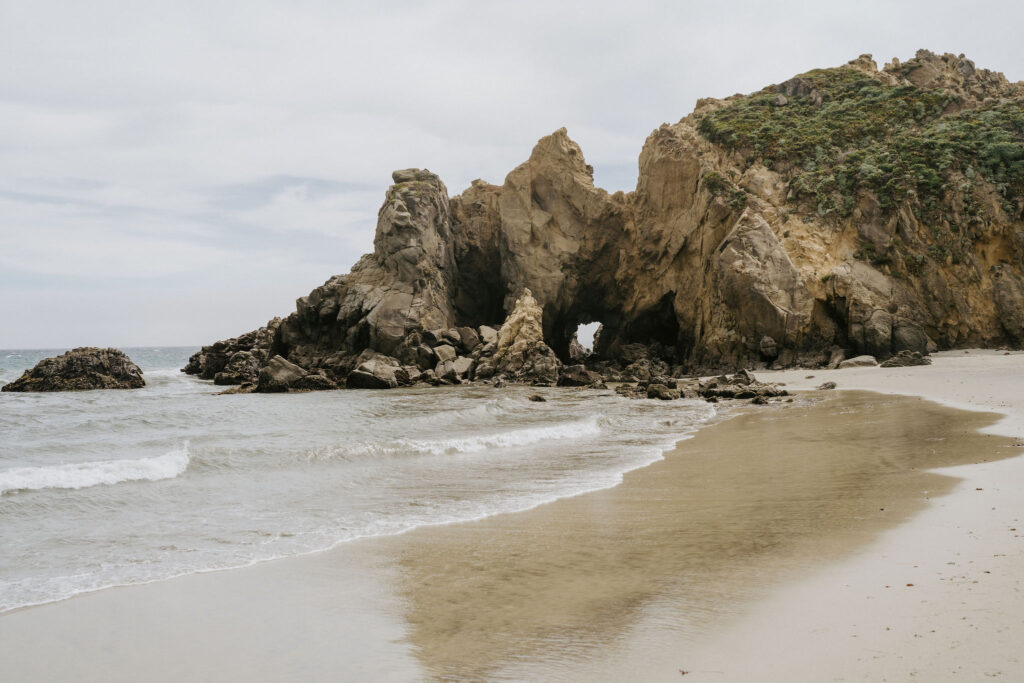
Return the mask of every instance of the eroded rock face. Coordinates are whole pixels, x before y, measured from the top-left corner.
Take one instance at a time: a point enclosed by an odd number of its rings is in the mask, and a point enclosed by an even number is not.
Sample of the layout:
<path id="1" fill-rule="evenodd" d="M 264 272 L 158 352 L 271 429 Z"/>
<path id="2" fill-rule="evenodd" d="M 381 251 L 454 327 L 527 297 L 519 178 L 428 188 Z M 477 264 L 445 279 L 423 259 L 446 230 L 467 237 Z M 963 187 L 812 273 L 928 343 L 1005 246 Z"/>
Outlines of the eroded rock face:
<path id="1" fill-rule="evenodd" d="M 22 392 L 33 392 L 78 391 L 98 389 L 133 389 L 145 386 L 142 370 L 122 351 L 112 348 L 80 347 L 56 357 L 44 359 L 16 380 L 3 386 L 1 391 Z"/>
<path id="2" fill-rule="evenodd" d="M 437 175 L 418 169 L 398 170 L 379 213 L 373 253 L 298 301 L 295 313 L 246 335 L 203 348 L 184 370 L 224 382 L 251 382 L 253 362 L 262 369 L 276 355 L 338 383 L 392 385 L 414 381 L 449 382 L 489 378 L 556 383 L 564 362 L 644 381 L 671 374 L 720 372 L 743 367 L 834 366 L 843 358 L 869 354 L 883 360 L 904 351 L 923 354 L 939 348 L 1024 344 L 1024 205 L 1006 200 L 1006 191 L 974 178 L 972 194 L 950 190 L 951 225 L 929 224 L 912 194 L 887 207 L 873 191 L 859 191 L 840 215 L 820 215 L 796 205 L 786 168 L 764 166 L 747 150 L 730 150 L 700 133 L 701 119 L 744 99 L 736 95 L 728 100 L 700 100 L 692 115 L 654 130 L 640 152 L 636 191 L 611 194 L 594 186 L 592 170 L 564 128 L 540 140 L 528 159 L 496 186 L 478 180 L 451 200 Z M 941 89 L 950 94 L 943 116 L 978 107 L 1024 107 L 1024 87 L 959 57 L 921 52 L 905 63 L 894 62 L 881 69 L 865 54 L 834 72 L 874 80 L 882 87 Z M 806 74 L 769 88 L 770 107 L 818 111 L 828 98 Z M 928 245 L 941 228 L 970 246 L 956 257 L 912 260 L 898 245 Z M 579 323 L 601 322 L 593 354 L 584 357 L 573 343 Z M 361 368 L 367 351 L 392 359 L 378 368 Z M 386 367 L 400 368 L 392 383 Z"/>
<path id="3" fill-rule="evenodd" d="M 543 317 L 543 310 L 528 288 L 517 301 L 512 311 L 499 330 L 495 350 L 489 360 L 494 372 L 507 378 L 522 381 L 533 381 L 541 383 L 556 383 L 561 363 L 553 351 L 544 341 L 542 321 Z"/>

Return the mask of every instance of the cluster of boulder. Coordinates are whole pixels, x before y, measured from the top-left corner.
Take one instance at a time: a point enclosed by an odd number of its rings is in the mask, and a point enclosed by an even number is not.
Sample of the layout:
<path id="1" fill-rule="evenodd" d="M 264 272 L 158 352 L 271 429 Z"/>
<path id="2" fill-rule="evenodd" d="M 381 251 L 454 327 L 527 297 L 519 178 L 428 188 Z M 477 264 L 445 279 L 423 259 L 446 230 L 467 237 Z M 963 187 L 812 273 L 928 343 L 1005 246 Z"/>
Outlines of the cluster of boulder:
<path id="1" fill-rule="evenodd" d="M 787 391 L 776 384 L 758 381 L 747 369 L 731 375 L 722 375 L 702 381 L 695 379 L 678 379 L 670 377 L 655 377 L 647 381 L 640 381 L 635 384 L 621 384 L 616 387 L 616 393 L 631 398 L 647 398 L 665 400 L 672 400 L 681 398 L 694 399 L 702 398 L 710 403 L 725 399 L 747 400 L 755 404 L 767 404 L 769 398 L 784 397 L 789 395 Z"/>
<path id="2" fill-rule="evenodd" d="M 0 390 L 7 392 L 30 392 L 81 391 L 97 389 L 133 389 L 145 386 L 142 370 L 123 352 L 113 348 L 79 347 L 58 356 L 42 360 L 16 380 L 4 385 Z"/>
<path id="3" fill-rule="evenodd" d="M 542 309 L 530 291 L 526 289 L 499 330 L 484 324 L 475 328 L 466 326 L 413 332 L 405 336 L 390 355 L 366 347 L 348 364 L 350 368 L 341 377 L 332 367 L 308 369 L 277 354 L 268 358 L 267 344 L 262 348 L 258 345 L 260 336 L 272 335 L 275 321 L 255 333 L 217 343 L 194 355 L 185 370 L 220 385 L 238 385 L 227 393 L 259 392 L 263 393 L 339 389 L 384 389 L 416 385 L 453 385 L 472 380 L 521 382 L 543 385 L 582 386 L 599 382 L 601 377 L 581 365 L 565 368 L 543 338 L 541 323 Z"/>

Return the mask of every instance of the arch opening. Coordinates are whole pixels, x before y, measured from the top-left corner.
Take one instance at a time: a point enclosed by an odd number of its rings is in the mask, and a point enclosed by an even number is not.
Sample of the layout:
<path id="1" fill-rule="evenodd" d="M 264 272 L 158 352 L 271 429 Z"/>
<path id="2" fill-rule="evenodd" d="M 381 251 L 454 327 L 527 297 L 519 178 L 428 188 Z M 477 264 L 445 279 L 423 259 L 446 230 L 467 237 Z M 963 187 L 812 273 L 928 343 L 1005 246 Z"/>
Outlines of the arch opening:
<path id="1" fill-rule="evenodd" d="M 601 324 L 599 321 L 580 324 L 575 331 L 577 342 L 583 349 L 589 353 L 593 352 Z"/>

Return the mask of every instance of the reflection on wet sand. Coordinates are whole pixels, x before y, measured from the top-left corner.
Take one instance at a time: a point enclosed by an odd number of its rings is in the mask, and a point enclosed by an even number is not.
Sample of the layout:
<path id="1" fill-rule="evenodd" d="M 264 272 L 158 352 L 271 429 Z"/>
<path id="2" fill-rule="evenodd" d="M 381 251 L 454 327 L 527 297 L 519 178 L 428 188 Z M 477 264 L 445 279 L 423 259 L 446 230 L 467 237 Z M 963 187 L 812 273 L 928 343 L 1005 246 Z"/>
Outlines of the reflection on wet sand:
<path id="1" fill-rule="evenodd" d="M 716 622 L 771 585 L 816 563 L 838 558 L 903 520 L 954 484 L 952 479 L 922 470 L 1013 456 L 1012 440 L 976 433 L 996 416 L 957 411 L 917 399 L 866 394 L 825 395 L 816 401 L 778 405 L 742 415 L 700 432 L 657 464 L 628 474 L 619 487 L 551 503 L 524 513 L 504 515 L 470 523 L 423 529 L 381 542 L 377 549 L 393 557 L 399 568 L 396 591 L 404 601 L 410 641 L 427 672 L 439 679 L 574 679 L 581 671 L 600 672 L 639 623 L 655 618 L 660 649 L 680 652 Z"/>

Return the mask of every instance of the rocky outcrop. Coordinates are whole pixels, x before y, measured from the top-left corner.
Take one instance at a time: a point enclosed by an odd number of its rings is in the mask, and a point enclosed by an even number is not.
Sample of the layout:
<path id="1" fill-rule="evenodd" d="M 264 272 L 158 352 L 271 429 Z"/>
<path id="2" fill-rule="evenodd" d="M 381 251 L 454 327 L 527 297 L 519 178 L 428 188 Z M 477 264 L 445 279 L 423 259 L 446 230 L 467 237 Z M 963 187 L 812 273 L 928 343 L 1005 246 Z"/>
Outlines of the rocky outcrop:
<path id="1" fill-rule="evenodd" d="M 516 302 L 512 311 L 498 332 L 494 353 L 487 359 L 494 370 L 494 374 L 510 379 L 521 381 L 527 380 L 542 383 L 557 383 L 561 363 L 553 351 L 544 341 L 543 328 L 543 309 L 527 288 Z"/>
<path id="2" fill-rule="evenodd" d="M 242 384 L 248 382 L 255 382 L 260 368 L 270 360 L 268 351 L 281 322 L 280 318 L 275 317 L 265 326 L 235 338 L 219 341 L 205 347 L 191 356 L 182 372 L 195 375 L 202 379 L 212 379 L 219 384 Z M 217 374 L 225 372 L 218 383 Z"/>
<path id="3" fill-rule="evenodd" d="M 439 177 L 425 170 L 396 171 L 378 216 L 374 251 L 297 302 L 295 313 L 248 334 L 203 348 L 184 370 L 221 383 L 249 383 L 275 355 L 337 383 L 353 387 L 502 380 L 555 384 L 567 365 L 582 365 L 605 378 L 652 383 L 656 377 L 770 367 L 838 365 L 843 358 L 869 354 L 879 359 L 958 346 L 1021 345 L 1024 338 L 1024 88 L 959 56 L 921 53 L 881 69 L 866 54 L 838 68 L 814 70 L 747 96 L 702 100 L 686 119 L 656 128 L 641 149 L 636 190 L 611 194 L 594 186 L 592 169 L 564 128 L 540 139 L 529 158 L 496 186 L 479 180 L 450 200 Z M 573 342 L 579 324 L 601 322 L 592 354 Z"/>
<path id="4" fill-rule="evenodd" d="M 18 379 L 3 386 L 0 390 L 14 392 L 31 392 L 80 391 L 98 389 L 133 389 L 145 386 L 142 370 L 122 351 L 112 348 L 80 347 L 67 352 L 59 356 L 42 360 Z"/>

